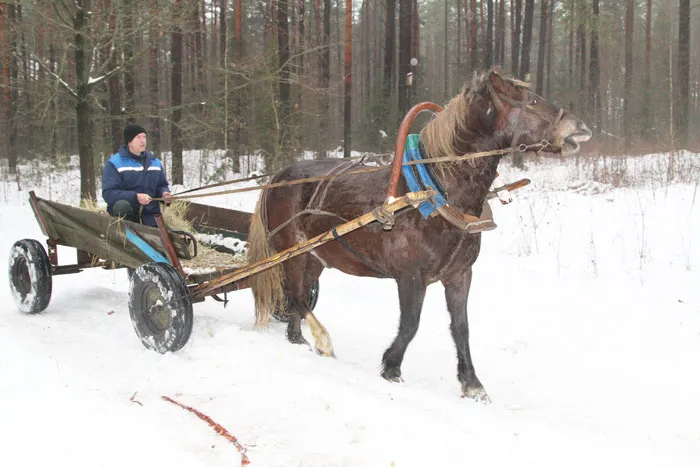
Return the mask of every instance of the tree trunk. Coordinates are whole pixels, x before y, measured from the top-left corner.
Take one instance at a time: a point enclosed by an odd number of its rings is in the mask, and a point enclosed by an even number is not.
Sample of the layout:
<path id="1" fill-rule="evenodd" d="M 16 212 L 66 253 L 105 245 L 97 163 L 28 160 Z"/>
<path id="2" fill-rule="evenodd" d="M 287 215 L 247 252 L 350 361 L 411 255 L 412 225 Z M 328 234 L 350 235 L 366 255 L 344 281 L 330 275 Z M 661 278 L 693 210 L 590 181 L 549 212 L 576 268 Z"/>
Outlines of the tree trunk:
<path id="1" fill-rule="evenodd" d="M 519 71 L 521 36 L 522 14 L 522 0 L 515 0 L 515 25 L 512 38 L 512 72 L 517 75 Z"/>
<path id="2" fill-rule="evenodd" d="M 288 0 L 278 0 L 277 19 L 278 54 L 280 71 L 279 86 L 278 139 L 277 156 L 280 167 L 286 165 L 286 160 L 282 156 L 285 152 L 289 150 L 290 124 L 290 62 L 289 35 L 288 12 Z"/>
<path id="3" fill-rule="evenodd" d="M 399 112 L 402 119 L 409 109 L 409 89 L 407 85 L 407 75 L 410 70 L 411 35 L 412 15 L 412 0 L 399 0 L 399 74 L 398 78 L 399 106 Z"/>
<path id="4" fill-rule="evenodd" d="M 645 55 L 644 64 L 645 68 L 644 81 L 644 92 L 647 103 L 648 101 L 649 103 L 652 95 L 651 84 L 651 30 L 652 20 L 651 16 L 652 10 L 652 0 L 646 0 L 646 7 L 645 44 Z M 642 107 L 642 120 L 644 127 L 644 133 L 650 136 L 653 127 L 651 115 L 651 106 L 647 105 Z M 594 6 L 595 6 L 598 0 L 594 0 Z"/>
<path id="5" fill-rule="evenodd" d="M 520 64 L 520 70 L 519 77 L 524 80 L 529 80 L 530 68 L 530 52 L 533 27 L 534 5 L 534 0 L 525 0 L 525 10 L 523 28 L 522 50 Z"/>
<path id="6" fill-rule="evenodd" d="M 171 139 L 172 161 L 172 184 L 183 184 L 183 146 L 181 126 L 180 126 L 182 114 L 182 79 L 183 65 L 182 61 L 183 47 L 182 32 L 179 20 L 182 9 L 182 0 L 175 0 L 173 7 L 174 8 L 171 53 L 172 66 L 171 85 L 171 101 L 172 105 L 171 114 Z"/>
<path id="7" fill-rule="evenodd" d="M 158 0 L 150 0 L 151 27 L 149 33 L 149 40 L 150 44 L 149 53 L 149 85 L 151 109 L 152 118 L 151 116 L 149 139 L 149 144 L 156 154 L 160 154 L 162 149 L 162 139 L 159 98 L 159 81 L 158 77 L 159 63 L 158 57 L 159 43 L 159 13 Z"/>
<path id="8" fill-rule="evenodd" d="M 599 34 L 598 30 L 600 22 L 599 0 L 593 0 L 592 5 L 592 15 L 590 53 L 589 76 L 589 106 L 592 118 L 593 128 L 596 132 L 599 131 L 601 123 L 600 100 L 600 86 L 599 53 L 598 46 Z"/>
<path id="9" fill-rule="evenodd" d="M 16 173 L 17 158 L 15 149 L 9 146 L 10 127 L 12 120 L 12 104 L 10 82 L 10 45 L 8 39 L 9 23 L 7 9 L 13 7 L 5 4 L 4 0 L 0 0 L 0 66 L 1 70 L 0 81 L 1 88 L 0 99 L 0 113 L 2 120 L 2 126 L 0 130 L 1 137 L 0 142 L 0 149 L 2 153 L 8 155 L 9 170 L 12 174 Z"/>
<path id="10" fill-rule="evenodd" d="M 352 103 L 352 0 L 345 0 L 346 6 L 345 37 L 345 66 L 344 89 L 344 157 L 349 158 L 351 155 L 351 147 L 352 125 L 351 115 Z"/>
<path id="11" fill-rule="evenodd" d="M 124 0 L 124 7 L 125 21 L 128 26 L 128 32 L 124 37 L 123 51 L 124 55 L 124 69 L 125 113 L 128 121 L 133 122 L 135 118 L 136 110 L 135 83 L 135 62 L 133 50 L 134 37 L 138 32 L 138 28 L 130 27 L 136 23 L 134 0 Z"/>
<path id="12" fill-rule="evenodd" d="M 633 48 L 634 4 L 634 0 L 626 0 L 625 31 L 625 52 L 624 63 L 625 67 L 624 74 L 624 93 L 623 108 L 625 135 L 625 141 L 628 148 L 631 146 L 632 138 L 632 130 L 633 126 L 632 119 L 632 111 L 630 103 L 632 96 Z"/>
<path id="13" fill-rule="evenodd" d="M 444 19 L 443 26 L 444 24 L 443 55 L 443 64 L 444 68 L 443 79 L 443 98 L 446 100 L 450 93 L 450 84 L 449 75 L 450 77 L 449 56 L 449 0 L 444 0 Z M 408 111 L 408 108 L 401 113 L 404 114 Z"/>
<path id="14" fill-rule="evenodd" d="M 391 93 L 394 88 L 394 63 L 395 45 L 396 41 L 395 36 L 396 0 L 386 0 L 386 19 L 385 42 L 385 48 L 383 72 L 383 78 L 385 94 L 387 98 L 391 95 Z"/>
<path id="15" fill-rule="evenodd" d="M 544 95 L 543 90 L 544 90 L 545 62 L 545 56 L 547 37 L 547 27 L 548 23 L 547 19 L 548 9 L 548 0 L 541 0 L 541 10 L 540 23 L 539 40 L 536 85 L 536 93 L 540 95 Z"/>
<path id="16" fill-rule="evenodd" d="M 493 33 L 494 25 L 494 9 L 493 0 L 487 0 L 486 4 L 487 6 L 487 16 L 486 37 L 486 41 L 484 45 L 485 49 L 485 62 L 484 64 L 486 68 L 490 67 L 494 64 L 493 47 L 494 37 Z"/>
<path id="17" fill-rule="evenodd" d="M 470 65 L 473 72 L 477 71 L 479 67 L 478 53 L 478 49 L 477 18 L 477 5 L 476 0 L 470 0 L 470 11 L 471 15 L 470 22 Z"/>
<path id="18" fill-rule="evenodd" d="M 85 42 L 88 36 L 87 29 L 89 14 L 89 0 L 75 0 L 76 9 L 73 23 L 75 54 L 75 73 L 77 85 L 77 97 L 76 110 L 81 183 L 80 194 L 81 200 L 88 199 L 92 200 L 96 199 L 96 187 L 93 152 L 92 127 L 90 108 L 90 96 L 89 73 L 90 62 L 89 45 Z"/>
<path id="19" fill-rule="evenodd" d="M 322 50 L 320 63 L 321 71 L 321 81 L 320 86 L 322 95 L 321 100 L 320 123 L 319 128 L 320 132 L 319 139 L 319 152 L 321 157 L 325 157 L 328 140 L 328 127 L 330 104 L 330 43 L 331 21 L 331 0 L 324 0 L 323 18 Z"/>
<path id="20" fill-rule="evenodd" d="M 680 0 L 679 9 L 678 71 L 679 97 L 677 108 L 678 124 L 677 123 L 678 142 L 683 147 L 687 144 L 688 140 L 689 108 L 690 101 L 689 96 L 690 70 L 690 7 L 689 0 Z"/>

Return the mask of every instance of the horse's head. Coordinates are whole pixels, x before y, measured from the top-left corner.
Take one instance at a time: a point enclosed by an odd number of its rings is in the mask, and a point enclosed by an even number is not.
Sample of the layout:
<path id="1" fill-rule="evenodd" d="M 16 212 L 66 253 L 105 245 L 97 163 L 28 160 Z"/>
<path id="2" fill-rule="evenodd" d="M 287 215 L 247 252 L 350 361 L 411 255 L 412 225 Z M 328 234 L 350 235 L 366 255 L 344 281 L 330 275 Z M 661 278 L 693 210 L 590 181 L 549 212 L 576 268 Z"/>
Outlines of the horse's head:
<path id="1" fill-rule="evenodd" d="M 494 136 L 504 139 L 507 146 L 522 145 L 535 145 L 534 149 L 569 155 L 578 151 L 582 142 L 589 140 L 592 134 L 587 125 L 574 115 L 549 103 L 543 98 L 531 92 L 529 84 L 509 76 L 498 68 L 493 68 L 483 75 L 476 76 L 468 94 L 468 99 L 482 111 L 482 124 L 491 127 Z"/>

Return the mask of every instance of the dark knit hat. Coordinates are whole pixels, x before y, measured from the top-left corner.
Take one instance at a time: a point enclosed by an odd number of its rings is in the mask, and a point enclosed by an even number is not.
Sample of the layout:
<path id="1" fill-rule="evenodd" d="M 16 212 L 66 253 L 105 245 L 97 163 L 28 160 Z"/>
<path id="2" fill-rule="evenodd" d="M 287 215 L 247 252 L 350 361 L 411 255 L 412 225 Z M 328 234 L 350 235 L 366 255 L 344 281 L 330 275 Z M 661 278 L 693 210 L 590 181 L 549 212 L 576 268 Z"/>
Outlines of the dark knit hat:
<path id="1" fill-rule="evenodd" d="M 139 125 L 132 123 L 128 123 L 125 127 L 123 131 L 124 141 L 127 146 L 137 135 L 142 133 L 146 133 L 145 129 Z"/>

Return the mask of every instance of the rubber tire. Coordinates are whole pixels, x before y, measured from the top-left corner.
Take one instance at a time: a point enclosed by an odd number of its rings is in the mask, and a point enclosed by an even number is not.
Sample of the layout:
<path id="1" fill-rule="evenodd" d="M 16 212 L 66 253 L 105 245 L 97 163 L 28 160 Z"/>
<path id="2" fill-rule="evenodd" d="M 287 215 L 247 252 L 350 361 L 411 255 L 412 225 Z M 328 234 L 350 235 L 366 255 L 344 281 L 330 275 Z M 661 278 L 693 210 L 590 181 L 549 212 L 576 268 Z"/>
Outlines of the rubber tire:
<path id="1" fill-rule="evenodd" d="M 320 287 L 318 279 L 311 288 L 308 295 L 307 299 L 311 312 L 315 309 L 318 300 Z M 288 322 L 289 320 L 288 316 L 284 314 L 277 308 L 272 315 L 275 320 L 282 322 Z"/>
<path id="2" fill-rule="evenodd" d="M 52 291 L 52 284 L 51 265 L 43 245 L 38 241 L 31 239 L 24 239 L 16 242 L 10 251 L 8 271 L 11 293 L 18 308 L 23 312 L 29 314 L 36 314 L 45 310 L 50 302 Z"/>
<path id="3" fill-rule="evenodd" d="M 175 268 L 166 263 L 147 263 L 137 268 L 130 277 L 129 304 L 129 310 L 133 326 L 136 333 L 145 347 L 160 353 L 173 352 L 181 349 L 188 342 L 193 326 L 193 309 L 190 295 L 185 283 Z"/>

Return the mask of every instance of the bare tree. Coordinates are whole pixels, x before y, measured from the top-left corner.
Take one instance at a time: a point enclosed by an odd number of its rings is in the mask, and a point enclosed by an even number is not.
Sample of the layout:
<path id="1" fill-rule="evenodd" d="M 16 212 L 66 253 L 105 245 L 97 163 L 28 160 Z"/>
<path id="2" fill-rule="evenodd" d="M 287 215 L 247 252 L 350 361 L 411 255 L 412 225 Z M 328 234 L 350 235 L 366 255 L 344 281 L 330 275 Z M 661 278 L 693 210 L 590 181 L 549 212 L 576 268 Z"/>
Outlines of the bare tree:
<path id="1" fill-rule="evenodd" d="M 623 108 L 625 131 L 625 141 L 628 148 L 631 144 L 632 136 L 632 115 L 631 110 L 632 88 L 633 66 L 633 54 L 634 50 L 633 46 L 634 8 L 635 0 L 626 0 L 626 10 L 624 26 L 625 27 L 624 82 L 624 95 Z"/>
<path id="2" fill-rule="evenodd" d="M 523 28 L 523 35 L 519 77 L 523 79 L 527 79 L 530 72 L 530 52 L 533 28 L 534 4 L 534 0 L 525 0 L 525 10 Z"/>
<path id="3" fill-rule="evenodd" d="M 599 47 L 598 49 L 599 32 L 598 30 L 600 22 L 599 0 L 592 0 L 592 7 L 591 31 L 590 53 L 589 78 L 588 90 L 589 98 L 588 103 L 592 117 L 593 126 L 595 131 L 599 131 L 601 126 L 600 91 Z"/>
<path id="4" fill-rule="evenodd" d="M 352 102 L 352 0 L 345 0 L 346 5 L 345 38 L 345 68 L 344 91 L 344 157 L 349 158 L 351 155 L 351 146 L 352 124 L 351 116 Z"/>
<path id="5" fill-rule="evenodd" d="M 402 117 L 409 109 L 409 100 L 407 81 L 407 76 L 410 70 L 411 33 L 412 17 L 412 0 L 399 0 L 399 65 L 398 86 L 399 98 L 398 100 L 399 112 Z"/>
<path id="6" fill-rule="evenodd" d="M 171 119 L 170 123 L 171 133 L 172 165 L 171 169 L 172 175 L 172 183 L 177 184 L 183 184 L 183 147 L 181 123 L 182 117 L 182 106 L 183 88 L 182 84 L 183 66 L 183 42 L 181 24 L 179 20 L 182 12 L 182 0 L 174 0 L 173 11 L 173 25 L 171 37 L 171 59 L 172 63 L 171 82 Z"/>
<path id="7" fill-rule="evenodd" d="M 678 124 L 677 123 L 678 140 L 681 145 L 686 145 L 688 140 L 689 110 L 690 98 L 689 100 L 690 70 L 690 5 L 689 0 L 680 0 L 679 5 L 678 74 L 679 92 L 679 96 L 677 108 Z"/>
<path id="8" fill-rule="evenodd" d="M 545 74 L 545 56 L 547 37 L 548 13 L 548 0 L 541 0 L 541 7 L 540 24 L 539 39 L 536 84 L 536 93 L 540 95 L 544 95 L 544 86 L 543 86 Z"/>

